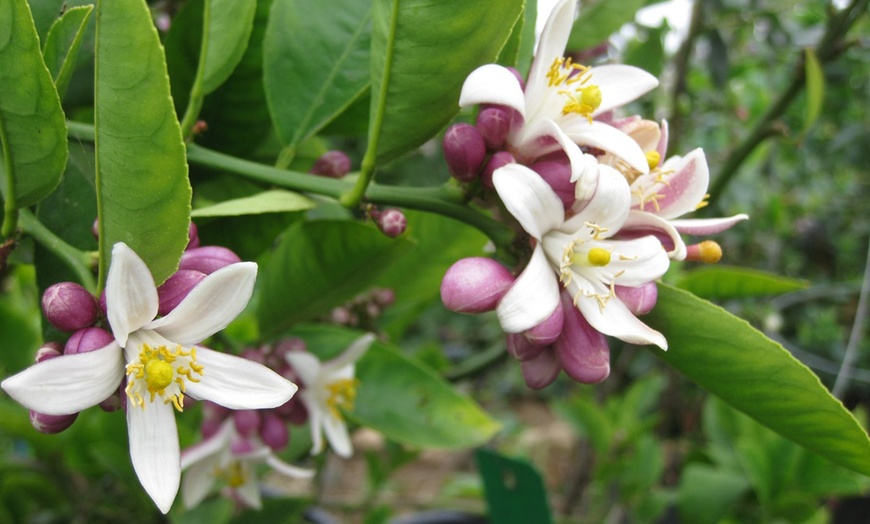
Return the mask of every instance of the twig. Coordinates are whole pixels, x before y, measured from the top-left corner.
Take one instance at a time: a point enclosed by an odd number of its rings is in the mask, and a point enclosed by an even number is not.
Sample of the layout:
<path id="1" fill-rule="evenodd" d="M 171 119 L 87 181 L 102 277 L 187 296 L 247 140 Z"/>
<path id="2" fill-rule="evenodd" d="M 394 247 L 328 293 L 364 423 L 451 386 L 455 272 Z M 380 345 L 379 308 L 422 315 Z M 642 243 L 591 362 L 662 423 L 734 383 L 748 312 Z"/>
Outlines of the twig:
<path id="1" fill-rule="evenodd" d="M 837 378 L 832 389 L 832 394 L 836 397 L 841 399 L 849 383 L 855 361 L 858 355 L 858 348 L 863 337 L 864 326 L 864 322 L 868 314 L 868 295 L 870 295 L 870 243 L 868 243 L 868 252 L 864 272 L 863 281 L 856 313 L 856 317 L 852 327 L 849 340 Z"/>

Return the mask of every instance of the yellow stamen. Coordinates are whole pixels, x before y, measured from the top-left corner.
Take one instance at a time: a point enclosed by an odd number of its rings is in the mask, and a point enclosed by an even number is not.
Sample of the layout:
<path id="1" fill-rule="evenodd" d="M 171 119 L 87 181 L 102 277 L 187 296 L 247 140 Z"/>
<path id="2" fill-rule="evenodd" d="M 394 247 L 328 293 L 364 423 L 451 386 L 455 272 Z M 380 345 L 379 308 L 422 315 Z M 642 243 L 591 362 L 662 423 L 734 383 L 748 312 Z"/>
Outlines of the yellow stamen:
<path id="1" fill-rule="evenodd" d="M 589 262 L 592 266 L 601 267 L 605 266 L 609 263 L 611 259 L 611 255 L 609 251 L 603 248 L 597 247 L 589 250 L 587 257 Z"/>
<path id="2" fill-rule="evenodd" d="M 341 410 L 349 411 L 353 409 L 356 394 L 356 390 L 359 384 L 359 380 L 354 378 L 346 378 L 337 380 L 326 385 L 329 395 L 327 399 L 327 404 L 332 414 L 339 419 L 343 419 L 340 409 Z"/>
<path id="3" fill-rule="evenodd" d="M 650 170 L 654 170 L 658 166 L 661 159 L 661 156 L 658 151 L 652 150 L 654 151 L 649 151 L 645 154 L 648 164 Z"/>
<path id="4" fill-rule="evenodd" d="M 179 411 L 183 411 L 184 392 L 186 391 L 186 381 L 199 382 L 205 367 L 196 363 L 196 349 L 185 350 L 179 344 L 173 351 L 164 346 L 153 348 L 147 344 L 142 344 L 138 360 L 126 365 L 127 385 L 125 391 L 133 406 L 145 408 L 147 402 L 154 402 L 156 396 L 161 396 L 164 403 L 171 404 Z"/>
<path id="5" fill-rule="evenodd" d="M 224 468 L 216 468 L 215 473 L 215 477 L 226 482 L 227 485 L 233 488 L 237 488 L 245 484 L 248 477 L 246 469 L 240 461 L 233 461 Z"/>
<path id="6" fill-rule="evenodd" d="M 151 359 L 145 365 L 145 378 L 149 391 L 163 391 L 173 380 L 173 370 L 171 364 L 165 361 L 157 359 Z"/>
<path id="7" fill-rule="evenodd" d="M 687 253 L 686 260 L 707 263 L 715 263 L 722 259 L 723 252 L 721 246 L 713 240 L 706 240 L 696 244 L 687 246 Z"/>

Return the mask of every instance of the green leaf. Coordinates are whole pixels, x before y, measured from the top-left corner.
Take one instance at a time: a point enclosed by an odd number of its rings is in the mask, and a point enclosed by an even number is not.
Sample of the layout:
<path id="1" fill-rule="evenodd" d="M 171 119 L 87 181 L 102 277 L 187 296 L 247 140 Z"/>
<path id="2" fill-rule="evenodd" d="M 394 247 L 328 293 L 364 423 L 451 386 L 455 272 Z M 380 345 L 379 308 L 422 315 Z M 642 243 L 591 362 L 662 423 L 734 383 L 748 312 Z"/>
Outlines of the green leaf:
<path id="1" fill-rule="evenodd" d="M 825 83 L 824 75 L 822 67 L 813 49 L 808 47 L 805 52 L 805 70 L 807 99 L 803 130 L 803 135 L 806 135 L 819 116 L 822 108 L 824 99 Z"/>
<path id="2" fill-rule="evenodd" d="M 369 87 L 371 32 L 370 3 L 356 0 L 336 0 L 329 2 L 313 2 L 306 0 L 274 0 L 264 41 L 264 85 L 270 112 L 279 136 L 285 145 L 296 145 L 311 137 L 352 104 Z"/>
<path id="3" fill-rule="evenodd" d="M 287 231 L 273 254 L 270 264 L 262 270 L 258 283 L 260 291 L 260 302 L 257 310 L 261 332 L 266 338 L 277 335 L 296 322 L 317 317 L 342 304 L 371 285 L 407 245 L 407 241 L 389 239 L 376 229 L 356 222 L 344 221 L 318 221 L 293 224 Z"/>
<path id="4" fill-rule="evenodd" d="M 458 111 L 457 105 L 462 84 L 469 73 L 482 64 L 494 62 L 522 11 L 523 0 L 505 0 L 497 2 L 471 2 L 467 0 L 446 0 L 439 2 L 424 0 L 374 0 L 372 12 L 372 101 L 367 158 L 382 163 L 421 145 L 442 129 Z"/>
<path id="5" fill-rule="evenodd" d="M 702 298 L 715 299 L 742 298 L 781 294 L 808 288 L 808 281 L 790 278 L 759 270 L 748 268 L 715 265 L 717 266 L 701 267 L 684 273 L 677 283 L 677 287 L 684 289 Z"/>
<path id="6" fill-rule="evenodd" d="M 104 0 L 97 3 L 95 114 L 96 178 L 100 236 L 100 282 L 104 282 L 110 251 L 116 242 L 124 241 L 147 263 L 158 285 L 174 272 L 188 240 L 187 231 L 189 221 L 191 190 L 187 175 L 186 152 L 172 102 L 162 46 L 144 0 Z"/>
<path id="7" fill-rule="evenodd" d="M 647 0 L 625 0 L 618 2 L 606 0 L 599 0 L 591 6 L 580 9 L 579 16 L 575 22 L 566 49 L 573 50 L 582 50 L 594 47 L 603 42 L 612 34 L 618 30 L 625 24 L 634 20 L 636 12 L 645 4 Z"/>
<path id="8" fill-rule="evenodd" d="M 826 389 L 815 374 L 784 349 L 745 322 L 722 309 L 684 291 L 660 283 L 658 304 L 645 319 L 648 324 L 664 333 L 670 345 L 668 352 L 652 348 L 653 353 L 699 385 L 725 402 L 788 439 L 834 462 L 859 473 L 870 475 L 870 439 L 851 414 Z"/>
<path id="9" fill-rule="evenodd" d="M 0 184 L 7 212 L 35 204 L 54 190 L 60 182 L 67 158 L 68 151 L 65 120 L 56 89 L 41 54 L 37 33 L 26 0 L 1 0 L 0 5 L 0 141 L 2 148 L 0 167 Z"/>
<path id="10" fill-rule="evenodd" d="M 523 14 L 517 19 L 511 32 L 497 59 L 498 64 L 510 67 L 515 67 L 522 72 L 527 71 L 530 65 L 535 43 L 535 28 L 537 9 L 534 1 L 530 3 L 524 3 Z"/>
<path id="11" fill-rule="evenodd" d="M 314 201 L 300 194 L 285 190 L 275 189 L 262 192 L 253 196 L 223 201 L 217 204 L 195 210 L 191 213 L 192 217 L 236 216 L 301 211 L 315 207 Z"/>
<path id="12" fill-rule="evenodd" d="M 732 509 L 742 496 L 749 488 L 749 484 L 743 476 L 733 472 L 717 469 L 705 464 L 688 464 L 681 474 L 678 496 L 678 505 L 680 516 L 684 521 L 700 524 L 717 524 Z"/>
<path id="13" fill-rule="evenodd" d="M 199 58 L 203 61 L 201 86 L 203 95 L 214 91 L 228 79 L 244 55 L 252 31 L 257 5 L 256 0 L 208 0 L 207 6 L 208 16 L 207 24 L 208 30 L 204 37 L 204 56 Z"/>
<path id="14" fill-rule="evenodd" d="M 65 93 L 76 65 L 79 50 L 93 7 L 92 5 L 69 8 L 51 27 L 43 51 L 44 60 L 52 76 L 60 98 L 62 99 Z"/>

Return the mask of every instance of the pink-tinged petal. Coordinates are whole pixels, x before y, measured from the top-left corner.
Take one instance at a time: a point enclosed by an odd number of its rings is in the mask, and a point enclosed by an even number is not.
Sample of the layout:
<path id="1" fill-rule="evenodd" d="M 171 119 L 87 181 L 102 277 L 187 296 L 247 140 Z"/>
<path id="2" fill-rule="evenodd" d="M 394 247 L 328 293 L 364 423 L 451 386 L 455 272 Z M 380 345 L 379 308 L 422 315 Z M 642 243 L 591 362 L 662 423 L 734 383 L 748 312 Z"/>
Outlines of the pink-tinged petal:
<path id="1" fill-rule="evenodd" d="M 573 305 L 571 299 L 567 294 L 563 294 L 564 307 L 566 311 L 566 321 L 562 334 L 553 346 L 561 367 L 570 377 L 579 382 L 587 384 L 599 383 L 608 377 L 610 372 L 609 347 L 603 334 L 591 327 L 585 319 Z"/>
<path id="2" fill-rule="evenodd" d="M 630 239 L 639 238 L 649 235 L 654 235 L 660 242 L 667 251 L 669 257 L 675 260 L 684 260 L 686 256 L 686 246 L 679 233 L 672 223 L 653 214 L 633 209 L 617 235 L 621 239 Z"/>
<path id="3" fill-rule="evenodd" d="M 670 259 L 657 238 L 650 236 L 632 240 L 600 241 L 601 246 L 611 250 L 611 261 L 606 267 L 607 271 L 613 273 L 616 284 L 634 287 L 642 285 L 660 277 L 666 273 L 669 267 Z"/>
<path id="4" fill-rule="evenodd" d="M 540 346 L 550 345 L 558 339 L 563 329 L 565 315 L 560 301 L 553 313 L 544 321 L 523 333 L 523 336 L 531 343 Z"/>
<path id="5" fill-rule="evenodd" d="M 328 410 L 324 415 L 322 422 L 323 430 L 331 448 L 340 456 L 344 458 L 349 458 L 352 454 L 352 447 L 347 427 L 345 423 L 340 419 L 332 415 Z"/>
<path id="6" fill-rule="evenodd" d="M 561 0 L 552 10 L 544 27 L 540 37 L 526 85 L 526 98 L 528 106 L 528 115 L 533 115 L 539 112 L 540 107 L 532 107 L 533 104 L 537 104 L 546 98 L 547 91 L 553 89 L 548 86 L 546 75 L 555 60 L 563 57 L 574 21 L 576 8 L 576 0 Z"/>
<path id="7" fill-rule="evenodd" d="M 635 316 L 644 315 L 650 312 L 657 302 L 657 286 L 656 282 L 650 282 L 638 287 L 615 286 L 614 290 L 617 296 Z"/>
<path id="8" fill-rule="evenodd" d="M 651 204 L 647 204 L 644 210 L 652 212 L 665 219 L 672 219 L 694 211 L 704 199 L 709 183 L 709 171 L 703 149 L 697 148 L 674 163 L 669 159 L 662 167 L 663 176 L 667 183 L 658 187 L 657 192 L 664 197 L 657 201 L 657 206 L 653 209 Z"/>
<path id="9" fill-rule="evenodd" d="M 315 473 L 313 469 L 302 468 L 291 465 L 281 460 L 273 454 L 270 454 L 266 459 L 266 464 L 270 466 L 275 471 L 286 476 L 293 478 L 302 478 L 304 479 L 313 478 Z"/>
<path id="10" fill-rule="evenodd" d="M 222 423 L 218 432 L 211 436 L 190 447 L 184 449 L 181 453 L 181 470 L 183 471 L 197 463 L 215 455 L 229 448 L 230 439 L 234 433 L 233 422 L 231 418 Z"/>
<path id="11" fill-rule="evenodd" d="M 142 485 L 162 513 L 166 514 L 171 507 L 179 488 L 180 480 L 180 455 L 177 430 L 174 412 L 171 404 L 164 404 L 159 398 L 154 402 L 146 402 L 145 407 L 137 407 L 128 400 L 126 409 L 129 438 L 130 453 L 134 469 Z"/>
<path id="12" fill-rule="evenodd" d="M 197 362 L 205 368 L 199 382 L 186 381 L 187 391 L 193 398 L 211 401 L 230 409 L 261 409 L 278 407 L 288 401 L 298 390 L 297 386 L 266 367 L 250 360 L 222 353 L 205 348 L 196 347 Z"/>
<path id="13" fill-rule="evenodd" d="M 659 154 L 661 159 L 665 159 L 666 157 L 667 150 L 669 138 L 669 129 L 667 120 L 663 119 L 660 126 L 660 133 L 661 133 L 658 145 L 657 144 L 656 150 Z"/>
<path id="14" fill-rule="evenodd" d="M 622 226 L 629 214 L 629 208 L 631 200 L 631 193 L 626 178 L 610 166 L 600 165 L 597 181 L 591 197 L 585 201 L 579 201 L 575 206 L 576 214 L 559 226 L 560 231 L 571 234 L 588 227 L 588 223 L 596 225 L 607 230 L 603 235 L 608 237 L 616 233 Z"/>
<path id="15" fill-rule="evenodd" d="M 499 321 L 503 330 L 507 333 L 519 333 L 527 330 L 539 324 L 548 318 L 557 307 L 559 300 L 559 286 L 557 278 L 549 264 L 540 245 L 537 245 L 525 269 L 520 275 L 515 283 L 502 299 L 496 310 Z"/>
<path id="16" fill-rule="evenodd" d="M 2 381 L 0 387 L 24 407 L 48 415 L 63 415 L 76 413 L 101 402 L 116 392 L 124 375 L 125 365 L 121 348 L 114 341 L 108 345 L 91 352 L 60 356 L 40 362 Z"/>
<path id="17" fill-rule="evenodd" d="M 116 340 L 122 347 L 126 346 L 127 338 L 130 333 L 137 330 L 154 319 L 157 314 L 159 305 L 158 293 L 152 276 L 147 266 L 132 249 L 123 243 L 116 243 L 113 248 L 111 261 L 107 277 L 106 292 L 107 317 Z"/>
<path id="18" fill-rule="evenodd" d="M 191 509 L 197 506 L 203 501 L 214 486 L 216 481 L 215 473 L 220 467 L 218 456 L 210 456 L 206 460 L 200 461 L 189 466 L 185 473 L 181 483 L 182 498 L 184 505 L 187 509 Z"/>
<path id="19" fill-rule="evenodd" d="M 703 219 L 682 219 L 669 221 L 680 233 L 691 235 L 700 235 L 702 236 L 715 234 L 727 230 L 739 222 L 750 218 L 745 214 L 739 214 L 731 217 Z"/>
<path id="20" fill-rule="evenodd" d="M 649 165 L 645 153 L 641 148 L 630 136 L 607 124 L 596 121 L 589 122 L 586 118 L 573 118 L 573 114 L 571 118 L 566 117 L 558 121 L 558 123 L 567 136 L 574 142 L 581 146 L 586 146 L 596 148 L 611 154 L 627 163 L 630 167 L 643 174 L 649 173 Z"/>
<path id="21" fill-rule="evenodd" d="M 285 355 L 286 360 L 294 370 L 301 381 L 304 385 L 309 386 L 315 383 L 320 375 L 322 367 L 321 362 L 312 354 L 306 351 L 288 351 Z"/>
<path id="22" fill-rule="evenodd" d="M 593 114 L 594 116 L 624 105 L 642 96 L 658 86 L 657 78 L 644 70 L 633 66 L 625 65 L 604 65 L 591 68 L 588 83 L 592 85 L 598 85 L 602 95 L 602 100 L 600 105 Z"/>
<path id="23" fill-rule="evenodd" d="M 552 383 L 558 376 L 561 370 L 561 366 L 552 348 L 547 347 L 540 353 L 536 357 L 520 362 L 522 372 L 524 380 L 529 388 L 537 390 L 545 387 Z"/>
<path id="24" fill-rule="evenodd" d="M 205 277 L 169 315 L 156 320 L 145 326 L 169 340 L 186 346 L 195 344 L 223 329 L 243 311 L 251 296 L 257 274 L 257 264 L 250 262 L 241 262 L 224 267 Z"/>
<path id="25" fill-rule="evenodd" d="M 328 370 L 337 370 L 354 364 L 364 355 L 371 345 L 376 339 L 375 335 L 371 333 L 366 333 L 353 342 L 349 347 L 336 357 L 323 365 Z"/>
<path id="26" fill-rule="evenodd" d="M 262 509 L 262 502 L 259 487 L 255 476 L 255 472 L 251 471 L 246 471 L 247 479 L 243 484 L 235 488 L 235 493 L 247 507 L 257 510 Z"/>
<path id="27" fill-rule="evenodd" d="M 512 72 L 506 68 L 496 64 L 486 64 L 472 71 L 466 79 L 462 87 L 459 100 L 459 107 L 466 107 L 478 104 L 494 104 L 506 106 L 514 109 L 524 116 L 525 112 L 525 99 L 523 91 L 518 81 Z"/>
<path id="28" fill-rule="evenodd" d="M 506 334 L 506 350 L 512 357 L 520 361 L 524 361 L 532 359 L 536 357 L 549 346 L 543 345 L 534 345 L 522 334 L 516 333 Z"/>
<path id="29" fill-rule="evenodd" d="M 549 185 L 536 173 L 523 165 L 515 164 L 510 164 L 497 169 L 493 174 L 493 182 L 497 192 L 508 210 L 520 223 L 524 230 L 539 241 L 546 232 L 559 226 L 564 218 L 564 211 L 561 201 Z"/>
<path id="30" fill-rule="evenodd" d="M 663 349 L 667 350 L 667 341 L 663 335 L 644 324 L 634 316 L 618 298 L 613 297 L 608 300 L 605 307 L 601 308 L 597 300 L 580 295 L 576 304 L 580 311 L 592 327 L 603 334 L 615 337 L 626 342 L 639 345 L 648 344 L 656 345 Z"/>

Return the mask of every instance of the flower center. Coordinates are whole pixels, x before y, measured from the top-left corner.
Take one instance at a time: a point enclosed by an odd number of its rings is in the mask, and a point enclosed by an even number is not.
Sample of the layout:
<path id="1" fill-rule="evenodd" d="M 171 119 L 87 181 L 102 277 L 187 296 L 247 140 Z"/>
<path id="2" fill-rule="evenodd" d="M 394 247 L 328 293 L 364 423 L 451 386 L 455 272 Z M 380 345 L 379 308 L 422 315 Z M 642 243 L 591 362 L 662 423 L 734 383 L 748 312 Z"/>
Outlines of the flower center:
<path id="1" fill-rule="evenodd" d="M 353 408 L 356 395 L 356 390 L 359 384 L 359 380 L 354 378 L 346 378 L 337 380 L 326 385 L 327 393 L 328 391 L 327 405 L 334 416 L 339 419 L 343 419 L 340 410 L 351 411 Z"/>
<path id="2" fill-rule="evenodd" d="M 590 68 L 581 64 L 574 64 L 571 58 L 556 57 L 546 75 L 549 87 L 564 87 L 557 92 L 568 98 L 562 109 L 562 114 L 567 115 L 573 113 L 586 117 L 591 122 L 593 112 L 600 107 L 602 100 L 602 94 L 599 85 L 588 83 L 591 77 Z"/>
<path id="3" fill-rule="evenodd" d="M 173 351 L 164 346 L 153 348 L 147 344 L 143 344 L 137 360 L 126 365 L 127 385 L 125 391 L 133 406 L 145 409 L 146 401 L 151 404 L 158 395 L 163 398 L 164 403 L 171 403 L 179 411 L 183 411 L 182 403 L 186 389 L 186 381 L 199 382 L 205 367 L 196 363 L 196 353 L 194 347 L 186 351 L 178 344 Z"/>
<path id="4" fill-rule="evenodd" d="M 224 481 L 229 486 L 232 488 L 238 488 L 246 483 L 248 476 L 246 469 L 242 463 L 236 460 L 232 462 L 223 468 L 216 468 L 215 473 L 216 478 Z"/>
<path id="5" fill-rule="evenodd" d="M 645 153 L 648 164 L 650 171 L 654 170 L 659 164 L 661 160 L 661 156 L 657 151 L 653 150 Z"/>
<path id="6" fill-rule="evenodd" d="M 596 247 L 589 250 L 587 254 L 587 258 L 589 262 L 592 266 L 599 267 L 605 266 L 609 263 L 611 259 L 611 255 L 609 251 L 603 248 Z"/>

